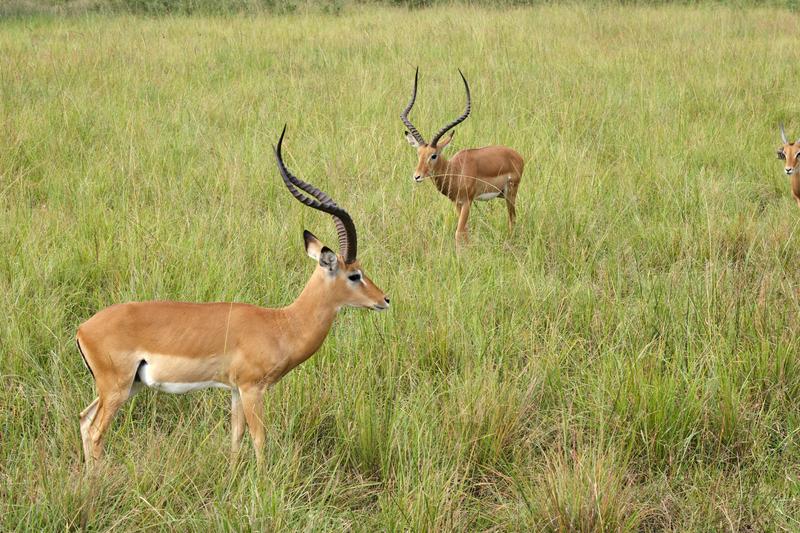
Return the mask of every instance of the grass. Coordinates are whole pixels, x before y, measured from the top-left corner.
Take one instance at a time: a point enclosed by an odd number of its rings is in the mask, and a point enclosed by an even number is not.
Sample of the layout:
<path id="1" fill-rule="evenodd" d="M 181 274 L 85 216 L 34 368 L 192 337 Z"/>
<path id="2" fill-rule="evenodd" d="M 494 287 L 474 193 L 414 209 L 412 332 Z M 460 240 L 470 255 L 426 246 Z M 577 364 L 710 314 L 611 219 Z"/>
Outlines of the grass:
<path id="1" fill-rule="evenodd" d="M 800 106 L 795 75 L 798 14 L 767 8 L 558 6 L 494 10 L 455 6 L 420 11 L 351 5 L 336 17 L 319 13 L 229 18 L 133 17 L 14 18 L 0 22 L 0 306 L 0 530 L 247 530 L 797 530 L 800 526 L 800 371 L 799 214 L 775 155 L 780 120 L 794 138 L 800 135 Z M 131 300 L 243 301 L 278 307 L 294 299 L 314 266 L 301 250 L 303 227 L 333 246 L 336 235 L 328 217 L 302 207 L 283 189 L 270 151 L 285 121 L 289 124 L 285 153 L 292 169 L 330 193 L 356 220 L 364 271 L 393 298 L 389 314 L 344 310 L 319 353 L 273 388 L 267 403 L 267 463 L 258 471 L 249 448 L 235 470 L 228 467 L 228 395 L 214 390 L 182 396 L 143 392 L 121 411 L 109 434 L 107 465 L 92 479 L 83 478 L 77 414 L 95 395 L 73 341 L 76 325 L 109 304 Z M 421 66 L 421 95 L 411 118 L 427 135 L 461 111 L 460 66 L 473 84 L 473 116 L 457 129 L 455 149 L 497 143 L 515 147 L 528 161 L 518 201 L 519 227 L 508 237 L 503 202 L 479 204 L 470 217 L 472 244 L 459 257 L 454 253 L 455 209 L 427 183 L 415 187 L 410 177 L 415 161 L 399 120 L 416 64 Z"/>

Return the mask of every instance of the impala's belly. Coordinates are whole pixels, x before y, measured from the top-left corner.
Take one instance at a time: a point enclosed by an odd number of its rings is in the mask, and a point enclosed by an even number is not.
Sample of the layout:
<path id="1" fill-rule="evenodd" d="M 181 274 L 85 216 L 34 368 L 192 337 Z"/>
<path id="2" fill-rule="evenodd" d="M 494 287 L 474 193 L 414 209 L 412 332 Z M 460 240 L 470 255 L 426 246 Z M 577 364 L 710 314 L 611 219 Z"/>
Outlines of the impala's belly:
<path id="1" fill-rule="evenodd" d="M 501 191 L 498 191 L 494 192 L 489 192 L 481 194 L 477 196 L 476 195 L 476 200 L 483 201 L 487 201 L 493 199 L 497 197 L 501 194 Z"/>
<path id="2" fill-rule="evenodd" d="M 500 186 L 488 181 L 483 182 L 483 186 L 491 190 L 477 195 L 476 195 L 475 199 L 479 201 L 488 201 L 498 197 L 504 194 L 511 178 L 510 176 L 504 177 L 498 176 L 495 180 L 503 179 L 502 186 Z"/>
<path id="3" fill-rule="evenodd" d="M 164 392 L 176 394 L 181 394 L 195 390 L 210 388 L 230 388 L 229 384 L 213 379 L 217 376 L 214 368 L 214 360 L 199 362 L 178 357 L 160 356 L 156 358 L 148 354 L 144 356 L 137 372 L 136 378 L 145 386 Z"/>

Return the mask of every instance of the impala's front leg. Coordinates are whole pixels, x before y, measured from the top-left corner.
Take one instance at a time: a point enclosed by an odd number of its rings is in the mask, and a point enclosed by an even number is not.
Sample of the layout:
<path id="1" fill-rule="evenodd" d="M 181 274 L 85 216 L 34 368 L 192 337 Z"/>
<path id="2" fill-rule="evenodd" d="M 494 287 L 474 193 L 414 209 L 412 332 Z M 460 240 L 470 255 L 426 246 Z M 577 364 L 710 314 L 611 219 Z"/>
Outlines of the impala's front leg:
<path id="1" fill-rule="evenodd" d="M 258 465 L 263 462 L 263 449 L 265 438 L 265 432 L 263 420 L 263 399 L 265 388 L 261 385 L 253 385 L 239 388 L 241 398 L 242 408 L 253 443 Z"/>
<path id="2" fill-rule="evenodd" d="M 468 242 L 467 222 L 471 205 L 471 201 L 468 200 L 462 203 L 456 233 L 456 243 L 457 249 L 462 244 L 467 244 Z"/>
<path id="3" fill-rule="evenodd" d="M 231 464 L 234 464 L 237 459 L 245 429 L 245 415 L 240 394 L 237 389 L 233 389 L 231 401 Z"/>
<path id="4" fill-rule="evenodd" d="M 509 178 L 504 190 L 503 198 L 505 198 L 507 206 L 509 221 L 508 219 L 509 232 L 513 232 L 516 219 L 515 203 L 519 185 L 519 178 L 513 179 Z"/>

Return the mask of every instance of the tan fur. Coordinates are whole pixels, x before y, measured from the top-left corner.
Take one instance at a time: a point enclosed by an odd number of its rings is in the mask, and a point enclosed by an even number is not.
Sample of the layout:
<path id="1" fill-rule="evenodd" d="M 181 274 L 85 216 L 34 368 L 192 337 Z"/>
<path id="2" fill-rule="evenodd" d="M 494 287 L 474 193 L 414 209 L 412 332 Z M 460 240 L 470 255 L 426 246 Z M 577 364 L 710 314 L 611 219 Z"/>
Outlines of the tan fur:
<path id="1" fill-rule="evenodd" d="M 785 161 L 784 170 L 785 174 L 790 176 L 792 194 L 798 206 L 800 206 L 800 140 L 794 143 L 783 144 L 778 150 L 779 156 L 777 156 Z M 784 155 L 782 158 L 780 154 Z"/>
<path id="2" fill-rule="evenodd" d="M 429 176 L 439 191 L 455 203 L 459 218 L 456 233 L 456 245 L 468 242 L 467 220 L 472 202 L 481 195 L 488 193 L 501 193 L 496 198 L 505 198 L 509 220 L 509 230 L 513 230 L 516 217 L 515 207 L 517 194 L 524 167 L 524 161 L 520 154 L 510 148 L 502 146 L 490 146 L 482 148 L 461 150 L 449 160 L 441 153 L 452 138 L 452 134 L 448 139 L 440 142 L 436 148 L 428 145 L 416 145 L 419 158 L 414 177 L 418 181 Z M 436 159 L 431 158 L 435 153 Z"/>
<path id="3" fill-rule="evenodd" d="M 385 294 L 362 274 L 363 284 L 349 281 L 347 276 L 361 269 L 358 261 L 348 265 L 338 255 L 338 268 L 333 273 L 319 264 L 298 298 L 288 307 L 273 309 L 238 303 L 188 303 L 165 301 L 137 302 L 114 305 L 100 311 L 80 326 L 77 333 L 79 346 L 95 378 L 98 396 L 79 416 L 86 463 L 101 458 L 103 438 L 116 411 L 135 392 L 134 377 L 145 354 L 159 380 L 186 383 L 213 381 L 229 386 L 233 391 L 231 408 L 232 454 L 238 453 L 246 422 L 253 439 L 257 458 L 261 462 L 264 437 L 262 414 L 263 395 L 266 389 L 316 352 L 326 337 L 338 310 L 345 305 L 383 310 L 389 305 Z M 307 243 L 310 255 L 320 253 L 322 246 L 313 236 Z"/>

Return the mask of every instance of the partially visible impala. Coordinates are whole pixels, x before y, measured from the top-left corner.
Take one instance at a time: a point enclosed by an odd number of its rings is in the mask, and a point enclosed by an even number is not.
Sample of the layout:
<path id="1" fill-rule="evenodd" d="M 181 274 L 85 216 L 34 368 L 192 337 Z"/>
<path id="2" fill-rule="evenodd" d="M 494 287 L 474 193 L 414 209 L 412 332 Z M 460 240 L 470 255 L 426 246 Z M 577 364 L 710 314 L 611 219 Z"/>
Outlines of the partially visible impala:
<path id="1" fill-rule="evenodd" d="M 788 141 L 783 124 L 781 124 L 780 129 L 781 139 L 783 144 L 777 151 L 778 158 L 785 161 L 785 165 L 784 170 L 786 175 L 791 176 L 791 186 L 792 194 L 799 207 L 800 205 L 800 139 L 793 143 Z"/>
<path id="2" fill-rule="evenodd" d="M 264 443 L 263 398 L 265 390 L 315 353 L 325 339 L 340 308 L 344 306 L 362 307 L 379 311 L 389 308 L 389 298 L 363 274 L 357 258 L 357 239 L 355 227 L 350 215 L 322 191 L 292 175 L 282 160 L 281 150 L 285 126 L 275 151 L 278 167 L 286 187 L 303 204 L 332 215 L 338 234 L 340 255 L 335 254 L 308 231 L 304 231 L 305 248 L 308 255 L 318 264 L 300 295 L 287 307 L 273 309 L 238 303 L 187 303 L 168 301 L 135 302 L 115 305 L 100 311 L 80 326 L 77 333 L 77 346 L 95 380 L 98 396 L 80 415 L 80 426 L 87 465 L 102 457 L 103 438 L 117 410 L 143 386 L 177 394 L 210 386 L 232 390 L 231 429 L 232 458 L 238 454 L 246 423 L 252 438 L 258 462 L 262 462 L 262 448 Z"/>
<path id="3" fill-rule="evenodd" d="M 428 143 L 407 117 L 416 100 L 419 70 L 417 67 L 411 99 L 400 117 L 408 130 L 405 134 L 407 140 L 418 152 L 418 163 L 412 178 L 419 183 L 429 176 L 440 192 L 454 202 L 459 216 L 456 234 L 456 245 L 468 242 L 467 222 L 472 202 L 478 200 L 505 199 L 509 218 L 509 229 L 513 230 L 516 217 L 515 202 L 524 166 L 523 157 L 513 149 L 502 146 L 489 146 L 481 148 L 461 150 L 449 160 L 445 158 L 442 152 L 452 139 L 454 131 L 442 142 L 442 137 L 469 116 L 471 108 L 471 100 L 469 86 L 463 74 L 459 71 L 465 87 L 467 103 L 464 113 L 438 131 Z"/>

